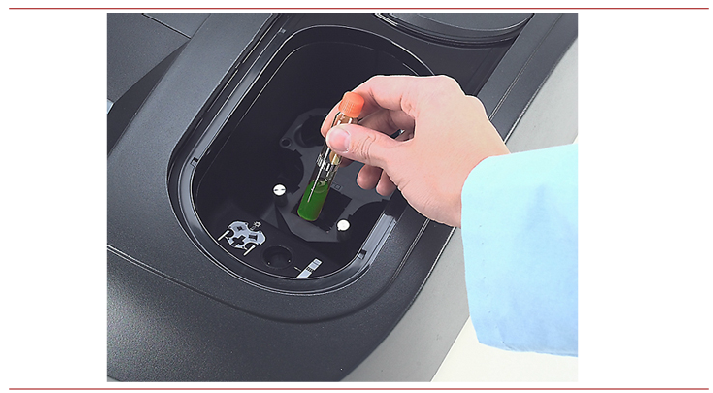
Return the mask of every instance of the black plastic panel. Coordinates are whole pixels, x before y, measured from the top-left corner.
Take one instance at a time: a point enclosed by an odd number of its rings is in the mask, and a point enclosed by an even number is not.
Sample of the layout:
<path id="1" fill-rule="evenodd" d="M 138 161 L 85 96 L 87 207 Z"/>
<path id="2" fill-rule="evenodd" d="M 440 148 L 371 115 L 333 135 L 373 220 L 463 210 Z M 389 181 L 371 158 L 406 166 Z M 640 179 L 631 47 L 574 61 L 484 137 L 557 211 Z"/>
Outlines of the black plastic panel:
<path id="1" fill-rule="evenodd" d="M 578 14 L 536 14 L 528 23 L 510 51 L 506 54 L 497 70 L 491 76 L 487 84 L 477 95 L 486 108 L 491 121 L 505 141 L 526 110 L 532 100 L 549 76 L 561 57 L 578 36 Z"/>
<path id="2" fill-rule="evenodd" d="M 210 14 L 198 13 L 147 13 L 146 16 L 157 21 L 175 31 L 189 38 L 194 35 Z"/>
<path id="3" fill-rule="evenodd" d="M 164 59 L 155 67 L 129 88 L 113 105 L 107 116 L 107 154 L 109 154 L 121 137 L 124 131 L 135 114 L 140 110 L 141 106 L 159 81 L 181 51 L 183 47 L 182 46 L 169 55 Z"/>
<path id="4" fill-rule="evenodd" d="M 194 290 L 113 250 L 108 252 L 107 289 L 108 324 L 107 355 L 108 375 L 120 381 L 338 381 L 345 377 L 383 340 L 384 332 L 389 332 L 407 309 L 420 289 L 432 266 L 427 261 L 436 260 L 451 231 L 437 223 L 429 223 L 425 230 L 426 238 L 413 249 L 414 258 L 400 271 L 401 279 L 395 281 L 380 297 L 357 312 L 338 319 L 330 319 L 312 323 L 294 323 L 267 320 L 231 307 L 205 294 Z"/>
<path id="5" fill-rule="evenodd" d="M 114 103 L 133 85 L 171 53 L 187 42 L 188 38 L 141 14 L 134 14 L 108 13 L 107 18 L 107 98 Z"/>
<path id="6" fill-rule="evenodd" d="M 387 14 L 383 17 L 397 27 L 410 31 L 425 38 L 453 45 L 466 45 L 489 44 L 499 40 L 510 40 L 516 38 L 522 28 L 532 16 L 532 14 L 514 13 L 504 14 L 500 13 L 486 14 L 461 13 L 455 14 L 448 13 L 427 14 Z"/>
<path id="7" fill-rule="evenodd" d="M 187 180 L 180 186 L 187 192 L 192 185 L 192 196 L 183 198 L 181 208 L 197 242 L 222 265 L 244 278 L 275 289 L 311 291 L 330 288 L 352 279 L 374 260 L 375 254 L 406 205 L 402 197 L 392 203 L 372 190 L 363 190 L 355 183 L 359 165 L 352 165 L 338 171 L 321 217 L 316 222 L 308 222 L 297 215 L 296 210 L 324 141 L 319 130 L 325 115 L 344 92 L 375 75 L 403 74 L 430 75 L 429 71 L 419 60 L 384 38 L 356 29 L 332 26 L 321 26 L 303 29 L 287 37 L 285 43 L 275 41 L 276 53 L 267 47 L 261 56 L 272 59 L 264 67 L 258 79 L 247 92 L 235 109 L 226 105 L 223 110 L 231 114 L 221 129 L 210 127 L 201 138 L 212 141 L 199 161 L 186 160 L 181 173 L 172 173 Z M 256 245 L 247 245 L 241 240 L 238 244 L 230 225 L 236 221 L 261 225 L 251 235 L 265 237 Z M 275 281 L 271 278 L 295 279 L 316 258 L 321 264 L 308 279 Z M 277 204 L 272 190 L 277 183 L 287 186 L 283 207 Z M 338 236 L 336 225 L 337 219 L 345 219 L 352 223 L 348 236 Z M 272 259 L 276 249 L 285 261 L 276 266 Z"/>
<path id="8" fill-rule="evenodd" d="M 250 86 L 259 81 L 271 57 L 294 32 L 315 26 L 341 26 L 373 34 L 404 48 L 435 74 L 446 74 L 455 78 L 469 94 L 480 90 L 515 38 L 472 47 L 446 45 L 425 39 L 414 32 L 395 28 L 381 17 L 365 14 L 309 14 L 272 16 L 256 14 L 218 14 L 210 15 L 160 78 L 129 123 L 108 157 L 107 239 L 109 244 L 108 339 L 108 375 L 120 380 L 340 380 L 380 344 L 415 299 L 453 229 L 430 221 L 407 206 L 391 215 L 396 218 L 372 263 L 346 285 L 315 293 L 294 293 L 247 281 L 241 272 L 224 269 L 191 235 L 199 227 L 190 227 L 178 214 L 181 203 L 191 204 L 200 186 L 180 175 L 185 163 L 202 166 L 201 160 L 221 153 L 207 149 L 215 139 L 202 137 L 216 126 L 243 124 L 241 119 L 231 120 L 231 114 L 249 112 L 238 104 L 259 105 Z M 343 91 L 353 88 L 360 76 L 334 87 L 336 96 L 319 98 L 326 103 L 305 102 L 304 108 L 294 110 L 272 139 L 284 150 L 283 139 L 292 135 L 292 142 L 298 144 L 295 127 L 300 116 L 335 103 Z M 186 179 L 191 184 L 186 195 L 169 195 Z M 218 175 L 206 196 L 205 207 L 220 184 Z M 276 267 L 285 262 L 277 254 L 272 260 Z M 266 211 L 257 206 L 255 216 L 262 216 Z M 210 169 L 203 172 L 207 186 Z"/>

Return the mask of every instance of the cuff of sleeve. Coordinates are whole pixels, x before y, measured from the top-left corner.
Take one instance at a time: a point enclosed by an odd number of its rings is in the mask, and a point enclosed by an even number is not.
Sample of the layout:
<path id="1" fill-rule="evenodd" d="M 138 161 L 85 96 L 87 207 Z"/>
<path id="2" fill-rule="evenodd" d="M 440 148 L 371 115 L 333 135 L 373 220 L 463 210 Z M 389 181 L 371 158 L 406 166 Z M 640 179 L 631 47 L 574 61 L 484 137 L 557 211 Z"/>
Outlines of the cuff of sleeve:
<path id="1" fill-rule="evenodd" d="M 578 349 L 578 266 L 577 167 L 577 145 L 489 157 L 473 169 L 463 187 L 461 225 L 464 249 L 466 280 L 470 313 L 479 341 L 485 344 L 504 349 L 576 356 Z"/>

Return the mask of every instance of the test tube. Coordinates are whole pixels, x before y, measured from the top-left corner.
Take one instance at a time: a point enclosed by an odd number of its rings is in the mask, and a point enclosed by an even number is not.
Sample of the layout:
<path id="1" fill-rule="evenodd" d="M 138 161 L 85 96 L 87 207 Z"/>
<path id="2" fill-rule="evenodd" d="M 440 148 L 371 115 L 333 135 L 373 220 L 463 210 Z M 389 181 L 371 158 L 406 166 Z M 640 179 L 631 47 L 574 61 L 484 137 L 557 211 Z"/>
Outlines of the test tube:
<path id="1" fill-rule="evenodd" d="M 297 211 L 298 215 L 304 219 L 310 221 L 315 221 L 319 216 L 324 205 L 329 188 L 341 161 L 341 157 L 331 150 L 325 144 L 319 156 L 317 157 L 316 166 L 304 193 Z M 339 111 L 332 122 L 331 127 L 341 124 L 351 124 L 356 123 L 364 102 L 363 98 L 356 93 L 347 91 L 344 95 L 339 105 Z"/>

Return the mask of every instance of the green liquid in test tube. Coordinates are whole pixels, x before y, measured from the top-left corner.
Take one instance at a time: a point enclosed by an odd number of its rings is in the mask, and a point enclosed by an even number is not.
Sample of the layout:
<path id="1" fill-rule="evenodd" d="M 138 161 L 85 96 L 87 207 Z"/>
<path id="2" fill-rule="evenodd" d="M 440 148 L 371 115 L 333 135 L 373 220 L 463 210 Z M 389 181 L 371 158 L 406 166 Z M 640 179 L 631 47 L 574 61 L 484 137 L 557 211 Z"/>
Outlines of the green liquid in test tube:
<path id="1" fill-rule="evenodd" d="M 324 205 L 329 188 L 341 161 L 341 157 L 329 149 L 325 144 L 317 160 L 315 169 L 304 193 L 297 211 L 298 215 L 304 219 L 310 221 L 315 221 L 319 216 Z M 345 123 L 356 123 L 364 102 L 362 97 L 353 92 L 346 92 L 339 106 L 339 111 L 332 123 L 331 127 Z"/>

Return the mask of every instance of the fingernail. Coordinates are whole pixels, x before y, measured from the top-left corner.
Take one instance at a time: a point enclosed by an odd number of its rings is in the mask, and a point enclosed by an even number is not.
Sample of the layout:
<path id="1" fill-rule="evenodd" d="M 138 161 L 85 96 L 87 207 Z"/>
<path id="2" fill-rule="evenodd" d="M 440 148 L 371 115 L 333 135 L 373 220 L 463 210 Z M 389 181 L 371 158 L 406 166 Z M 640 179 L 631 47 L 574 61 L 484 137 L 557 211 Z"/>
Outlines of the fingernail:
<path id="1" fill-rule="evenodd" d="M 348 151 L 349 146 L 350 142 L 350 136 L 349 132 L 342 128 L 337 126 L 329 130 L 326 136 L 326 141 L 328 146 L 333 150 L 337 152 L 344 152 Z"/>

